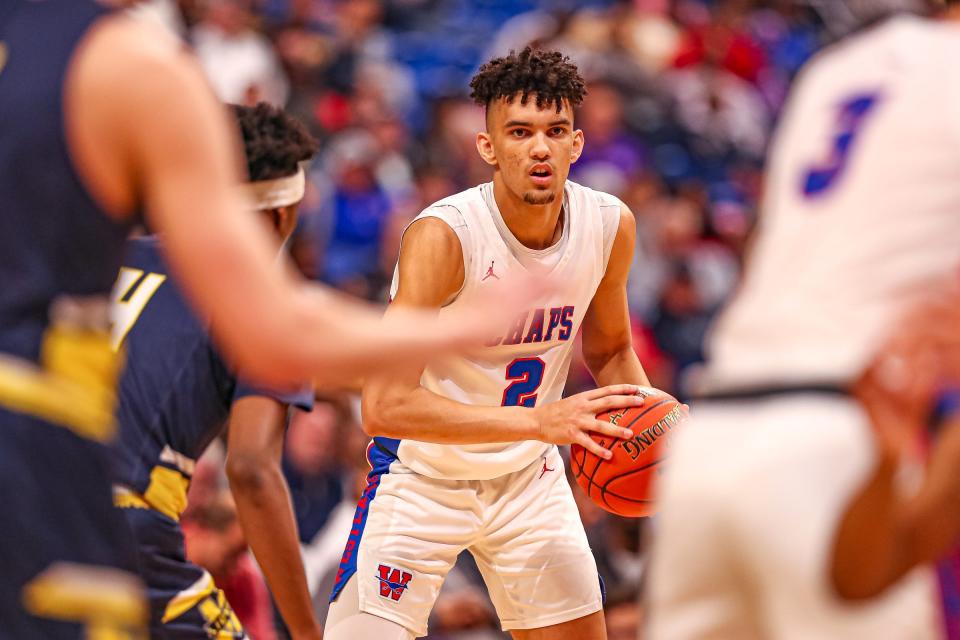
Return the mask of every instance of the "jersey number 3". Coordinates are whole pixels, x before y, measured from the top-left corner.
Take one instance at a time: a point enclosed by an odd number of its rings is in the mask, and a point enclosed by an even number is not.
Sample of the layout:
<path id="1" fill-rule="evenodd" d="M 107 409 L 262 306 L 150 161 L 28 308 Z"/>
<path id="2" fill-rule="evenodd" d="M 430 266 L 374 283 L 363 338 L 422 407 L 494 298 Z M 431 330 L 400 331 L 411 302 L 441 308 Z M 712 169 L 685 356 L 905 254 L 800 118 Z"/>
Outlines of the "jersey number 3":
<path id="1" fill-rule="evenodd" d="M 803 192 L 806 197 L 811 198 L 823 195 L 833 187 L 847 165 L 853 145 L 865 122 L 880 100 L 880 93 L 874 92 L 855 95 L 841 103 L 838 110 L 830 155 L 826 160 L 810 168 L 804 173 Z"/>
<path id="2" fill-rule="evenodd" d="M 531 408 L 535 406 L 538 396 L 538 391 L 542 383 L 545 367 L 544 361 L 538 357 L 514 359 L 506 368 L 506 379 L 513 381 L 504 391 L 501 406 L 519 406 Z"/>

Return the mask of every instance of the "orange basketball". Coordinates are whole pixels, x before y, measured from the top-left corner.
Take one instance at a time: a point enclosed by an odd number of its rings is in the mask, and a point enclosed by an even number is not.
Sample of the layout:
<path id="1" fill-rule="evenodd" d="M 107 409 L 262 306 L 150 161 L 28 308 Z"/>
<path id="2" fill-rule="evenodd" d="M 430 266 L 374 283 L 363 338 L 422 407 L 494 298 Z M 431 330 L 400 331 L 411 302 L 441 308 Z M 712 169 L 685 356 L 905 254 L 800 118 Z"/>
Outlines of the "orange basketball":
<path id="1" fill-rule="evenodd" d="M 687 415 L 685 407 L 669 394 L 651 387 L 641 387 L 638 393 L 647 399 L 643 406 L 610 411 L 597 415 L 598 420 L 607 421 L 632 430 L 634 438 L 623 440 L 595 433 L 591 435 L 596 442 L 612 451 L 613 457 L 609 460 L 602 459 L 577 444 L 571 445 L 571 466 L 578 484 L 599 507 L 618 515 L 632 517 L 650 516 L 657 510 L 653 498 L 654 486 L 660 463 L 665 459 L 671 434 Z"/>

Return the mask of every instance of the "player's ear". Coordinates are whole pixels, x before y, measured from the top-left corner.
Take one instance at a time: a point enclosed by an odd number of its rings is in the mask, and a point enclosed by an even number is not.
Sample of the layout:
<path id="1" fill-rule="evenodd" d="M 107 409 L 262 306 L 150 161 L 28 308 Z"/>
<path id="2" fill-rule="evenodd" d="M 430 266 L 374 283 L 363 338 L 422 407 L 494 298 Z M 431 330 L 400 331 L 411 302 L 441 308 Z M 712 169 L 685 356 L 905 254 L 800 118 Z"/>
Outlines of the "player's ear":
<path id="1" fill-rule="evenodd" d="M 571 163 L 576 163 L 582 153 L 584 146 L 584 135 L 582 130 L 578 129 L 573 132 L 573 145 L 571 151 Z"/>
<path id="2" fill-rule="evenodd" d="M 497 163 L 496 155 L 491 136 L 488 132 L 481 132 L 477 134 L 476 145 L 478 152 L 482 159 L 488 164 L 495 167 Z"/>
<path id="3" fill-rule="evenodd" d="M 296 227 L 298 215 L 298 211 L 299 203 L 281 207 L 275 210 L 275 226 L 281 238 L 285 241 L 292 233 Z"/>

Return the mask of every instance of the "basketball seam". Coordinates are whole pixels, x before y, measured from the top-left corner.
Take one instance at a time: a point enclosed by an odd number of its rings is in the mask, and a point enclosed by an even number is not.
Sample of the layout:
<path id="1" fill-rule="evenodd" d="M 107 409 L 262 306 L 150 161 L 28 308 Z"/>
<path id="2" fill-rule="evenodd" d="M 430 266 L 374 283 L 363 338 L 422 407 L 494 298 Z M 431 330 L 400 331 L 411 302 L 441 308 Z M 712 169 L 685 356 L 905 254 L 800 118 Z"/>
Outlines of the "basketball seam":
<path id="1" fill-rule="evenodd" d="M 592 497 L 592 492 L 594 487 L 600 490 L 600 497 L 608 507 L 613 508 L 606 499 L 605 495 L 606 491 L 605 487 L 594 481 L 594 478 L 601 465 L 605 460 L 598 457 L 597 462 L 590 476 L 586 478 L 587 482 L 586 490 L 588 497 Z M 645 415 L 654 409 L 674 399 L 671 398 L 663 398 L 647 408 L 646 407 L 627 424 L 622 428 L 629 428 Z M 583 475 L 586 476 L 585 465 L 579 465 L 581 471 L 584 471 Z M 586 449 L 584 446 L 584 464 L 586 460 Z M 611 491 L 611 495 L 620 498 L 620 496 Z M 622 474 L 615 477 L 622 477 Z"/>
<path id="2" fill-rule="evenodd" d="M 638 468 L 633 469 L 614 476 L 607 479 L 603 485 L 597 485 L 600 490 L 600 494 L 605 504 L 613 508 L 605 496 L 608 492 L 613 496 L 625 501 L 641 504 L 645 504 L 655 502 L 652 500 L 642 500 L 625 497 L 607 489 L 610 483 L 617 479 L 641 472 L 662 462 L 666 458 L 662 458 Z M 632 426 L 641 417 L 647 412 L 645 411 L 630 422 L 628 426 Z M 665 399 L 650 407 L 651 410 L 670 400 Z M 591 484 L 594 478 L 591 476 Z"/>

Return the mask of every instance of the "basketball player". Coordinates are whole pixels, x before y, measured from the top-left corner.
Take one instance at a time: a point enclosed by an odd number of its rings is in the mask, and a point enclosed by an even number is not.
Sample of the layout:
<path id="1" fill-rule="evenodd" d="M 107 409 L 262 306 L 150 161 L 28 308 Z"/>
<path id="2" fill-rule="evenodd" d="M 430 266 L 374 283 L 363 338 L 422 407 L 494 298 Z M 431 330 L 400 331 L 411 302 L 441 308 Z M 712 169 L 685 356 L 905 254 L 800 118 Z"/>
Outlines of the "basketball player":
<path id="1" fill-rule="evenodd" d="M 693 405 L 691 423 L 675 438 L 662 488 L 660 520 L 654 534 L 648 593 L 651 638 L 673 640 L 720 638 L 870 638 L 922 640 L 942 635 L 934 574 L 929 565 L 894 576 L 894 586 L 855 607 L 840 600 L 831 582 L 834 540 L 849 501 L 886 457 L 877 455 L 870 410 L 852 397 L 913 304 L 955 278 L 960 260 L 960 180 L 960 132 L 956 117 L 960 94 L 955 65 L 960 52 L 960 26 L 953 21 L 900 15 L 883 20 L 818 55 L 799 76 L 772 147 L 759 230 L 742 287 L 711 333 L 705 399 Z"/>
<path id="2" fill-rule="evenodd" d="M 490 283 L 511 281 L 527 271 L 551 272 L 562 285 L 504 326 L 478 354 L 404 372 L 368 378 L 363 395 L 363 425 L 374 438 L 367 452 L 372 468 L 340 566 L 325 631 L 326 640 L 365 638 L 404 640 L 426 634 L 428 616 L 445 577 L 461 551 L 468 549 L 477 561 L 504 628 L 518 638 L 597 640 L 605 638 L 600 581 L 556 446 L 575 442 L 608 459 L 610 452 L 588 437 L 591 432 L 615 437 L 629 437 L 629 430 L 595 420 L 596 413 L 614 407 L 640 406 L 636 388 L 649 383 L 632 347 L 625 289 L 636 229 L 632 213 L 616 198 L 567 181 L 569 169 L 583 151 L 584 133 L 574 128 L 573 111 L 586 92 L 577 68 L 558 52 L 528 49 L 485 63 L 471 82 L 472 97 L 486 109 L 486 131 L 477 134 L 477 151 L 493 169 L 493 180 L 428 206 L 406 230 L 393 283 L 392 311 L 408 307 L 437 309 L 441 316 L 471 302 Z M 575 336 L 582 327 L 584 359 L 601 388 L 561 400 Z"/>
<path id="3" fill-rule="evenodd" d="M 87 623 L 101 637 L 138 623 L 144 612 L 126 573 L 134 564 L 120 515 L 112 507 L 105 442 L 112 438 L 115 377 L 120 366 L 109 344 L 107 298 L 130 224 L 144 212 L 151 227 L 164 233 L 168 257 L 190 299 L 196 303 L 235 366 L 261 381 L 280 385 L 308 379 L 340 377 L 464 345 L 496 323 L 497 307 L 441 319 L 408 311 L 381 324 L 375 311 L 300 282 L 276 265 L 276 252 L 255 219 L 236 214 L 243 210 L 236 145 L 224 115 L 195 64 L 177 42 L 148 23 L 127 17 L 94 0 L 7 0 L 0 5 L 0 325 L 0 486 L 4 486 L 4 516 L 0 532 L 0 638 L 78 638 Z"/>
<path id="4" fill-rule="evenodd" d="M 179 522 L 196 459 L 222 430 L 229 414 L 227 469 L 241 524 L 291 633 L 298 639 L 320 638 L 304 574 L 289 493 L 280 465 L 288 404 L 310 411 L 313 392 L 273 393 L 240 382 L 216 350 L 202 322 L 196 318 L 171 277 L 160 253 L 161 238 L 149 236 L 131 241 L 114 294 L 114 346 L 124 345 L 128 359 L 119 384 L 119 471 L 114 492 L 115 503 L 123 509 L 138 545 L 140 571 L 148 589 L 152 637 L 209 638 L 213 628 L 242 637 L 241 625 L 208 573 L 186 560 Z M 278 247 L 294 229 L 304 186 L 302 163 L 312 157 L 316 145 L 301 124 L 275 107 L 262 103 L 254 107 L 233 107 L 243 139 L 252 200 L 276 235 Z"/>

